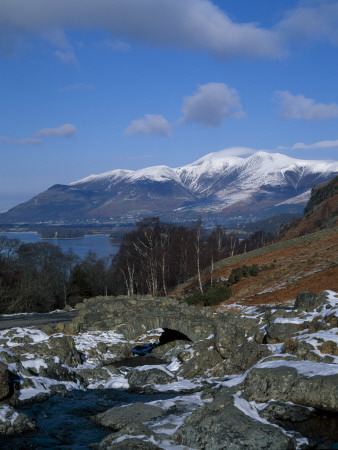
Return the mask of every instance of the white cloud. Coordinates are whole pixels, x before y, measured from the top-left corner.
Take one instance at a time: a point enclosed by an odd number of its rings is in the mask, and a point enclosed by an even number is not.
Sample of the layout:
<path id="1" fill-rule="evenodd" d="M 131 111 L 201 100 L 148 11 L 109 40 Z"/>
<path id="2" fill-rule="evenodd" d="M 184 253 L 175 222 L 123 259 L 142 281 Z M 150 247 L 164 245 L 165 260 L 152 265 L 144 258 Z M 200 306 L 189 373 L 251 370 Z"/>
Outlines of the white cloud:
<path id="1" fill-rule="evenodd" d="M 127 52 L 131 50 L 131 48 L 130 44 L 127 43 L 119 40 L 111 41 L 113 40 L 106 39 L 104 42 L 105 45 L 114 51 L 119 52 Z"/>
<path id="2" fill-rule="evenodd" d="M 275 91 L 275 97 L 280 104 L 281 108 L 280 113 L 280 117 L 284 119 L 294 119 L 317 120 L 323 120 L 333 118 L 338 118 L 338 104 L 334 103 L 330 104 L 316 103 L 315 100 L 306 97 L 302 95 L 294 95 L 287 91 Z"/>
<path id="3" fill-rule="evenodd" d="M 163 116 L 159 115 L 145 114 L 144 118 L 133 120 L 125 130 L 123 134 L 130 135 L 137 133 L 155 135 L 165 137 L 171 136 L 171 125 Z"/>
<path id="4" fill-rule="evenodd" d="M 238 57 L 261 58 L 278 58 L 286 54 L 291 45 L 319 41 L 329 42 L 334 45 L 338 45 L 338 4 L 336 0 L 303 1 L 301 5 L 286 12 L 285 17 L 269 29 L 262 27 L 255 23 L 238 23 L 233 20 L 210 0 L 98 0 L 94 1 L 74 0 L 1 0 L 0 33 L 0 45 L 6 55 L 19 43 L 22 36 L 30 37 L 35 35 L 45 38 L 64 52 L 56 55 L 64 62 L 73 62 L 75 56 L 63 30 L 101 30 L 110 32 L 119 39 L 115 41 L 118 48 L 119 42 L 124 44 L 123 39 L 137 39 L 154 45 L 171 47 L 197 51 L 203 51 L 223 59 Z"/>
<path id="5" fill-rule="evenodd" d="M 263 58 L 278 58 L 286 54 L 291 45 L 319 41 L 329 42 L 334 45 L 338 45 L 338 4 L 336 0 L 303 1 L 301 5 L 288 11 L 282 19 L 269 29 L 261 27 L 256 23 L 239 23 L 234 21 L 222 10 L 210 0 L 98 0 L 94 1 L 74 0 L 1 0 L 0 33 L 0 44 L 5 54 L 12 51 L 20 41 L 20 37 L 40 36 L 48 40 L 55 46 L 70 53 L 56 55 L 62 60 L 71 62 L 72 49 L 63 30 L 101 30 L 110 32 L 119 39 L 116 41 L 117 48 L 119 42 L 124 44 L 123 39 L 137 39 L 152 45 L 172 47 L 196 51 L 203 51 L 224 59 L 236 57 Z"/>
<path id="6" fill-rule="evenodd" d="M 152 45 L 173 47 L 182 49 L 204 51 L 225 59 L 234 57 L 279 57 L 283 52 L 278 35 L 273 31 L 266 30 L 253 23 L 237 23 L 231 20 L 228 15 L 209 0 L 100 0 L 94 2 L 79 0 L 16 0 L 1 0 L 0 30 L 6 35 L 45 36 L 55 45 L 58 41 L 64 50 L 67 43 L 60 30 L 82 29 L 87 30 L 105 30 L 112 33 L 119 38 L 137 39 Z"/>
<path id="7" fill-rule="evenodd" d="M 247 156 L 254 154 L 257 150 L 252 148 L 246 147 L 229 147 L 217 152 L 217 154 L 223 157 L 226 156 L 234 156 L 238 157 Z"/>
<path id="8" fill-rule="evenodd" d="M 334 0 L 320 0 L 313 2 L 308 2 L 307 7 L 305 2 L 300 6 L 287 12 L 284 19 L 277 25 L 277 31 L 281 38 L 285 41 L 301 43 L 305 43 L 313 41 L 327 41 L 334 45 L 338 45 L 338 3 Z"/>
<path id="9" fill-rule="evenodd" d="M 4 136 L 0 136 L 0 141 L 5 143 L 19 145 L 37 145 L 42 143 L 42 140 L 37 138 L 30 138 L 16 139 Z"/>
<path id="10" fill-rule="evenodd" d="M 74 125 L 70 124 L 64 124 L 57 128 L 48 128 L 40 129 L 35 135 L 35 137 L 30 137 L 21 139 L 17 139 L 5 136 L 0 136 L 0 142 L 9 144 L 22 145 L 35 145 L 42 144 L 43 140 L 40 138 L 57 136 L 62 137 L 70 137 L 76 133 L 76 129 Z"/>
<path id="11" fill-rule="evenodd" d="M 286 146 L 280 146 L 276 149 L 281 150 L 303 150 L 330 149 L 337 148 L 338 150 L 338 139 L 336 140 L 328 140 L 318 141 L 312 144 L 306 144 L 302 142 L 299 142 L 295 144 L 290 147 Z"/>
<path id="12" fill-rule="evenodd" d="M 64 137 L 69 137 L 75 134 L 76 132 L 76 128 L 74 125 L 70 124 L 64 124 L 57 128 L 48 128 L 40 129 L 36 134 L 37 137 L 51 137 L 55 136 Z"/>
<path id="13" fill-rule="evenodd" d="M 181 119 L 181 123 L 191 123 L 195 122 L 205 126 L 214 127 L 219 126 L 226 118 L 241 118 L 245 116 L 245 114 L 242 108 L 239 97 L 236 90 L 223 83 L 209 83 L 199 87 L 197 92 L 190 96 L 184 98 L 182 110 L 183 112 L 183 118 Z"/>

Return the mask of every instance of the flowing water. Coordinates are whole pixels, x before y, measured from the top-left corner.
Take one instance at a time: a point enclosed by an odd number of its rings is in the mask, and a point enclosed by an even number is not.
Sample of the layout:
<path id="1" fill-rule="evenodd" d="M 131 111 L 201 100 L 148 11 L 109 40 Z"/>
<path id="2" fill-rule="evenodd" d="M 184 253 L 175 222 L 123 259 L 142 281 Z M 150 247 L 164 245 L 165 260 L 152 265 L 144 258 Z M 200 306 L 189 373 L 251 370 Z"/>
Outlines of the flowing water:
<path id="1" fill-rule="evenodd" d="M 2 450 L 50 449 L 79 450 L 88 449 L 89 444 L 99 442 L 112 431 L 108 429 L 98 427 L 90 420 L 90 416 L 100 413 L 114 407 L 137 402 L 147 402 L 172 398 L 178 394 L 138 394 L 116 389 L 97 389 L 84 391 L 76 390 L 70 392 L 68 397 L 63 398 L 56 395 L 41 403 L 35 403 L 18 408 L 17 411 L 24 413 L 36 421 L 38 430 L 14 437 L 7 437 L 0 446 Z"/>

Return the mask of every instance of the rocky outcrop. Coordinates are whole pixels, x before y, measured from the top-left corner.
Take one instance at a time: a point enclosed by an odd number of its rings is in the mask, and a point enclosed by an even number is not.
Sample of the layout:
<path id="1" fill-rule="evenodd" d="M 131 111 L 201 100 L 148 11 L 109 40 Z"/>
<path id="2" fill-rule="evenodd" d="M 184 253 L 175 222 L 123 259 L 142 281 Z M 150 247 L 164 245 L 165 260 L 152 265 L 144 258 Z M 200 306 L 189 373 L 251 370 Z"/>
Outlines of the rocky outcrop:
<path id="1" fill-rule="evenodd" d="M 0 362 L 0 401 L 4 400 L 5 398 L 9 396 L 10 390 L 9 384 L 8 382 L 9 376 L 8 369 L 7 365 L 2 362 Z"/>
<path id="2" fill-rule="evenodd" d="M 181 364 L 181 366 L 178 372 L 178 376 L 185 378 L 192 378 L 200 376 L 205 376 L 209 370 L 219 364 L 223 359 L 216 349 L 216 345 L 214 339 L 212 338 L 198 342 L 179 352 L 177 357 Z"/>
<path id="3" fill-rule="evenodd" d="M 95 388 L 129 389 L 132 395 L 143 395 L 178 392 L 179 399 L 170 398 L 165 407 L 162 399 L 152 404 L 137 403 L 132 405 L 112 408 L 93 417 L 93 423 L 114 431 L 95 448 L 158 448 L 181 445 L 197 449 L 247 448 L 286 449 L 300 448 L 306 441 L 291 424 L 303 423 L 306 435 L 306 424 L 317 414 L 332 415 L 338 411 L 338 377 L 336 348 L 338 300 L 333 293 L 317 295 L 310 293 L 300 293 L 294 306 L 273 308 L 269 306 L 241 310 L 242 314 L 218 314 L 211 310 L 190 306 L 168 299 L 91 299 L 78 308 L 79 314 L 70 328 L 79 332 L 72 336 L 56 333 L 48 335 L 38 330 L 16 328 L 0 333 L 0 403 L 6 402 L 1 418 L 0 434 L 18 433 L 34 427 L 9 406 L 27 402 L 43 401 L 52 395 L 66 396 L 68 390 L 88 387 Z M 152 355 L 132 357 L 132 348 L 141 343 L 149 344 L 156 342 Z M 184 405 L 184 393 L 189 397 L 190 406 Z"/>
<path id="4" fill-rule="evenodd" d="M 224 358 L 228 358 L 231 353 L 240 345 L 246 342 L 245 334 L 243 329 L 231 323 L 228 323 L 222 316 L 217 322 L 215 333 L 215 337 L 216 347 L 220 355 Z"/>
<path id="5" fill-rule="evenodd" d="M 91 417 L 92 421 L 100 425 L 112 429 L 110 430 L 118 431 L 127 426 L 134 423 L 142 423 L 163 416 L 164 412 L 161 408 L 143 403 L 133 403 L 135 404 L 121 407 L 115 407 L 97 415 Z"/>
<path id="6" fill-rule="evenodd" d="M 255 365 L 259 361 L 267 356 L 271 355 L 271 351 L 269 350 L 267 346 L 254 343 L 255 342 L 246 342 L 238 347 L 235 351 L 230 354 L 229 358 L 225 360 L 220 364 L 215 366 L 212 372 L 213 375 L 218 377 L 226 375 L 239 374 L 243 373 L 247 370 Z"/>
<path id="7" fill-rule="evenodd" d="M 105 438 L 98 444 L 92 447 L 100 450 L 112 448 L 114 445 L 115 449 L 118 442 L 113 442 L 122 437 L 128 436 L 129 438 L 123 441 L 121 441 L 121 445 L 124 441 L 125 448 L 129 448 L 131 449 L 138 448 L 159 448 L 149 442 L 142 442 L 142 440 L 132 438 L 132 436 L 144 436 L 148 439 L 153 434 L 151 430 L 146 426 L 139 422 L 134 422 L 127 425 L 123 427 L 118 431 L 110 434 Z M 146 444 L 150 444 L 155 447 L 146 447 Z"/>
<path id="8" fill-rule="evenodd" d="M 288 437 L 279 429 L 271 425 L 266 422 L 255 419 L 247 415 L 234 404 L 234 396 L 230 394 L 226 394 L 217 397 L 214 401 L 199 408 L 189 416 L 175 434 L 174 437 L 177 442 L 190 448 L 210 450 L 215 450 L 227 448 L 240 449 L 246 448 L 251 449 L 269 449 L 280 450 L 295 449 L 296 445 L 292 438 Z"/>
<path id="9" fill-rule="evenodd" d="M 34 430 L 37 427 L 34 421 L 24 414 L 20 414 L 15 411 L 12 407 L 5 405 L 0 406 L 0 435 L 8 436 L 16 434 L 20 434 L 25 432 Z"/>
<path id="10" fill-rule="evenodd" d="M 141 367 L 130 370 L 127 375 L 127 379 L 129 384 L 130 389 L 145 392 L 153 392 L 153 385 L 162 385 L 166 384 L 171 383 L 176 380 L 175 375 L 161 366 L 157 367 L 145 366 L 146 367 L 141 366 Z"/>
<path id="11" fill-rule="evenodd" d="M 289 362 L 278 361 L 281 365 L 274 367 L 275 362 L 271 361 L 253 368 L 248 374 L 245 380 L 245 394 L 249 400 L 253 400 L 259 402 L 265 402 L 273 399 L 285 402 L 290 402 L 304 406 L 308 406 L 323 410 L 327 410 L 338 411 L 338 374 L 330 375 L 316 375 L 312 376 L 311 371 L 319 370 L 327 370 L 331 368 L 309 362 L 300 364 L 295 361 Z M 305 370 L 305 375 L 297 371 L 298 366 L 300 371 Z"/>
<path id="12" fill-rule="evenodd" d="M 294 306 L 294 310 L 305 311 L 310 312 L 308 311 L 312 311 L 319 306 L 324 302 L 328 296 L 324 293 L 318 295 L 311 292 L 305 291 L 301 291 L 297 296 Z"/>
<path id="13" fill-rule="evenodd" d="M 268 343 L 282 343 L 289 339 L 296 333 L 299 331 L 299 325 L 291 323 L 272 323 L 268 328 L 267 332 L 266 341 Z"/>

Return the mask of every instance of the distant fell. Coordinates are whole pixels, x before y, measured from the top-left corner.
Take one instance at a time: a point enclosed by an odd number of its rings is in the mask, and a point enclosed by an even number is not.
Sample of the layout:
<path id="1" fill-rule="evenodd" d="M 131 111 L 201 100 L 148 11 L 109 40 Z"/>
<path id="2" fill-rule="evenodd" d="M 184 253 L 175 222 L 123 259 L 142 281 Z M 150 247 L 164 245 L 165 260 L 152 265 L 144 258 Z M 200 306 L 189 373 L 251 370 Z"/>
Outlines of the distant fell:
<path id="1" fill-rule="evenodd" d="M 66 185 L 55 185 L 26 202 L 0 215 L 0 223 L 54 223 L 59 224 L 92 223 L 118 223 L 135 222 L 143 218 L 157 216 L 167 222 L 185 222 L 201 218 L 218 223 L 236 225 L 266 219 L 276 214 L 289 213 L 297 215 L 302 212 L 310 196 L 312 187 L 329 181 L 338 174 L 338 161 L 299 160 L 277 153 L 257 152 L 247 158 L 231 157 L 224 151 L 209 154 L 190 164 L 176 168 L 161 166 L 149 167 L 135 171 L 119 169 L 97 175 L 93 175 Z"/>

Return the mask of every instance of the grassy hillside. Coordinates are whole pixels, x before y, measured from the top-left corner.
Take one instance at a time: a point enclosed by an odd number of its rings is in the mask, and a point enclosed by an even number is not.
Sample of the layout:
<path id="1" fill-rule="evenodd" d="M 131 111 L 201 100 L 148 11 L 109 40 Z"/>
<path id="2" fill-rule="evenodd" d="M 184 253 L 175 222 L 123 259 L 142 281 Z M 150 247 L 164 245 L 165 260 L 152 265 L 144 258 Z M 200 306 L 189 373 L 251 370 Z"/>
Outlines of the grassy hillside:
<path id="1" fill-rule="evenodd" d="M 281 241 L 245 254 L 239 255 L 219 261 L 214 267 L 213 280 L 228 278 L 233 268 L 239 267 L 244 264 L 249 265 L 258 264 L 262 269 L 258 276 L 244 279 L 232 287 L 233 295 L 223 303 L 227 305 L 238 302 L 245 305 L 283 303 L 296 298 L 298 291 L 307 290 L 319 293 L 327 289 L 338 291 L 338 226 L 288 240 Z M 195 291 L 198 282 L 194 279 L 176 289 L 171 294 L 177 296 L 185 296 Z M 204 272 L 202 280 L 206 281 L 210 279 L 210 269 Z"/>

